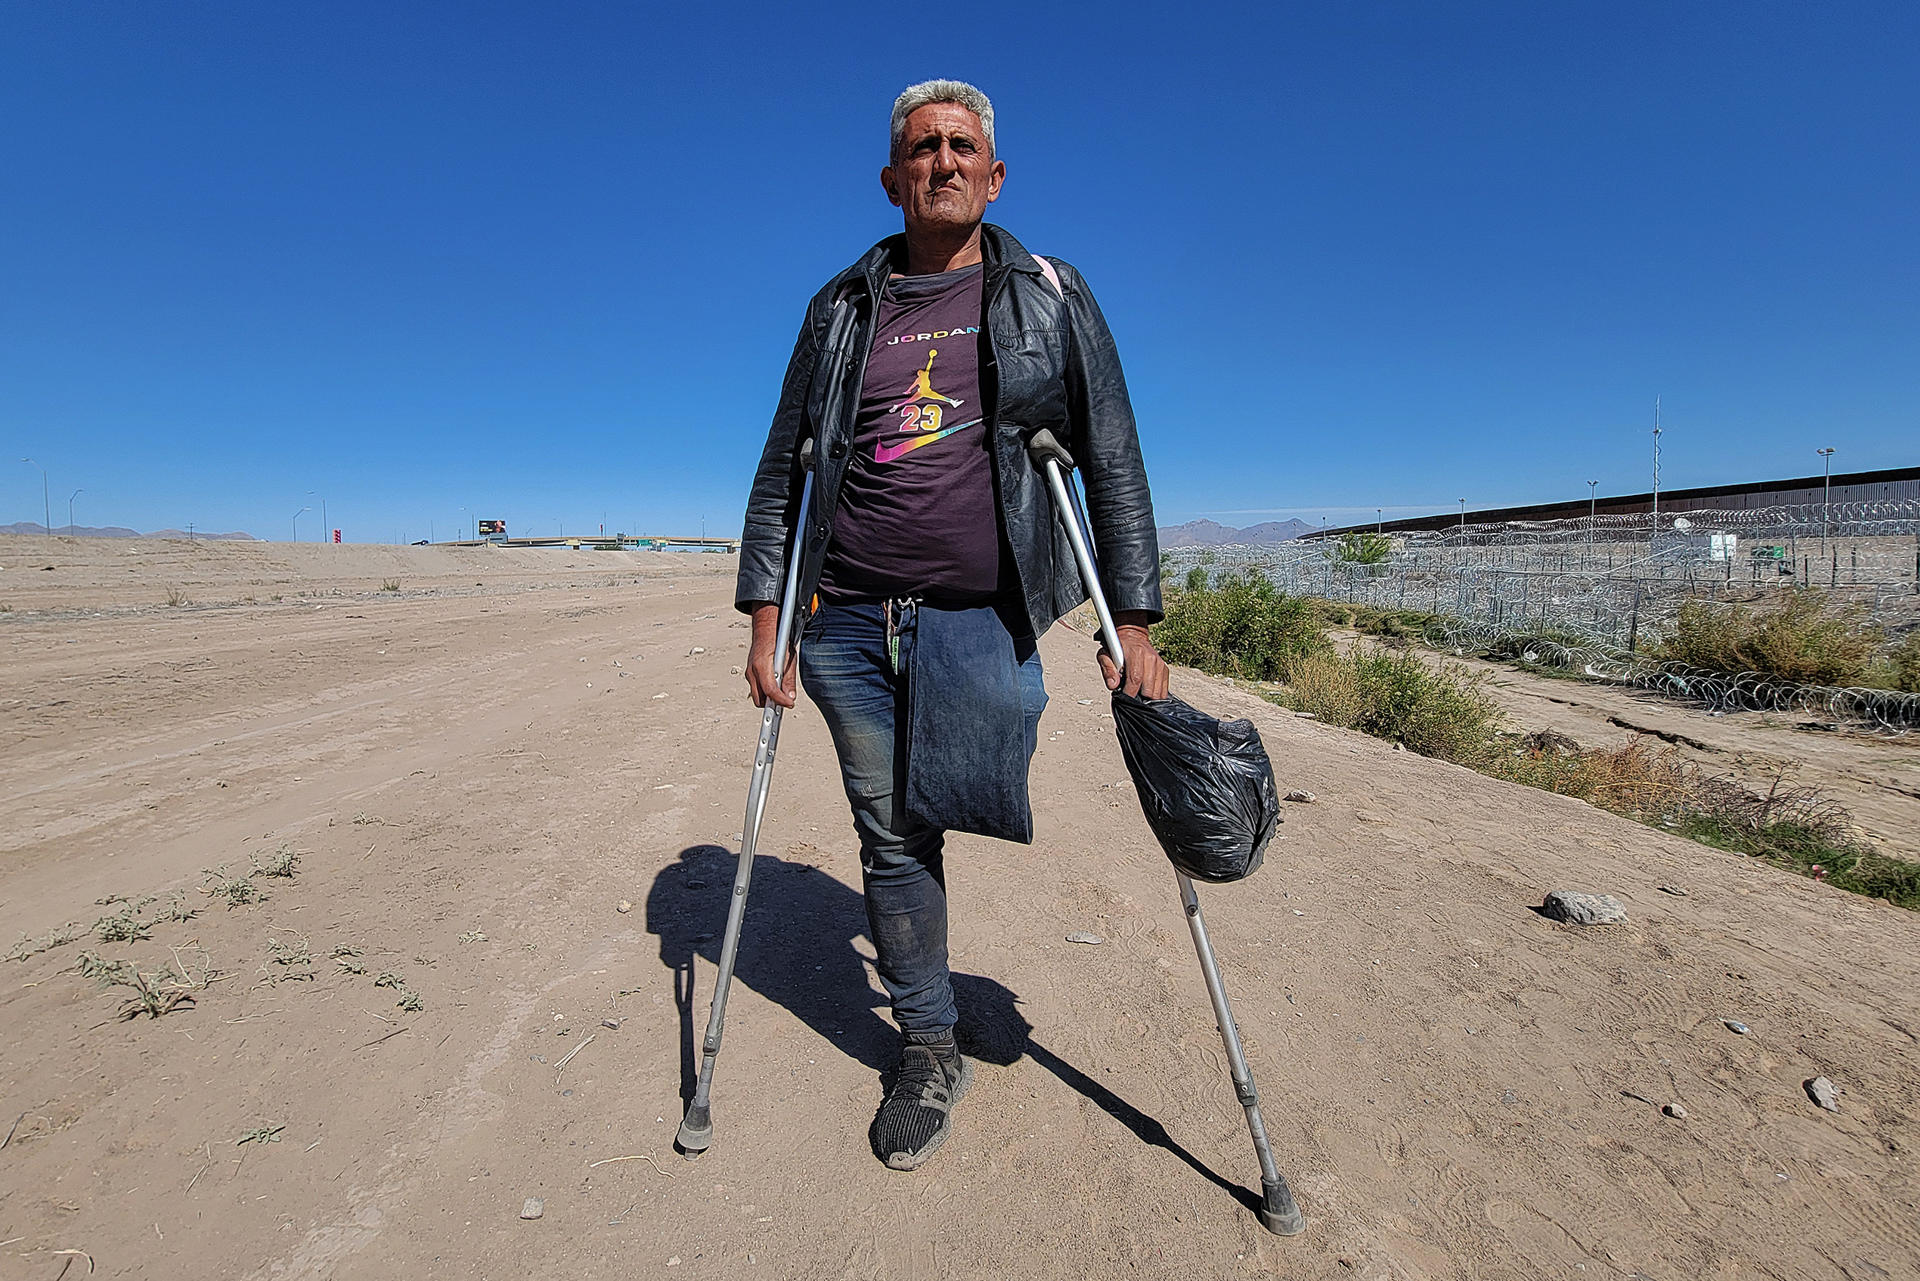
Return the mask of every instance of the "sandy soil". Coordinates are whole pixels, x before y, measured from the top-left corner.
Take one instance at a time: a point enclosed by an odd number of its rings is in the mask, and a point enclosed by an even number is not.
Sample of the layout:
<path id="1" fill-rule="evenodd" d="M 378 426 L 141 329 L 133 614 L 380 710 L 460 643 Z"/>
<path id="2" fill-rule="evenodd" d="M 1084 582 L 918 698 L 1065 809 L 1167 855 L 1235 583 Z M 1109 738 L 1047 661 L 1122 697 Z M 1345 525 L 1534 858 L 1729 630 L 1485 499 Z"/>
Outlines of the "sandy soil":
<path id="1" fill-rule="evenodd" d="M 93 921 L 106 897 L 184 891 L 202 912 L 133 944 L 70 943 L 0 969 L 0 1278 L 82 1276 L 84 1249 L 107 1277 L 1430 1277 L 1867 1278 L 1920 1276 L 1914 1155 L 1920 1143 L 1920 917 L 1308 721 L 1188 672 L 1175 689 L 1206 709 L 1257 719 L 1286 787 L 1308 788 L 1256 879 L 1202 892 L 1280 1155 L 1310 1221 L 1303 1238 L 1268 1237 L 1235 1195 L 1256 1173 L 1168 872 L 1127 786 L 1085 638 L 1058 628 L 1043 644 L 1053 697 L 1033 778 L 1040 836 L 1030 849 L 958 837 L 949 861 L 967 1042 L 982 1064 L 946 1151 L 917 1175 L 884 1170 L 863 1138 L 893 1041 L 870 969 L 848 820 L 821 721 L 807 705 L 788 719 L 716 1094 L 715 1147 L 694 1164 L 670 1151 L 706 1010 L 756 720 L 734 676 L 746 637 L 729 608 L 731 559 L 611 553 L 110 543 L 43 548 L 0 538 L 0 940 Z M 120 1023 L 117 998 L 72 971 L 84 949 L 221 975 L 189 1009 Z M 296 878 L 263 880 L 267 902 L 228 909 L 199 894 L 205 868 L 244 869 L 286 842 L 302 856 Z M 1558 886 L 1613 892 L 1630 905 L 1630 927 L 1579 932 L 1529 910 Z M 316 977 L 283 982 L 269 945 L 304 942 Z M 1801 1083 L 1823 1072 L 1842 1089 L 1837 1115 L 1813 1107 Z M 410 1015 L 373 978 L 390 970 L 426 1002 Z"/>

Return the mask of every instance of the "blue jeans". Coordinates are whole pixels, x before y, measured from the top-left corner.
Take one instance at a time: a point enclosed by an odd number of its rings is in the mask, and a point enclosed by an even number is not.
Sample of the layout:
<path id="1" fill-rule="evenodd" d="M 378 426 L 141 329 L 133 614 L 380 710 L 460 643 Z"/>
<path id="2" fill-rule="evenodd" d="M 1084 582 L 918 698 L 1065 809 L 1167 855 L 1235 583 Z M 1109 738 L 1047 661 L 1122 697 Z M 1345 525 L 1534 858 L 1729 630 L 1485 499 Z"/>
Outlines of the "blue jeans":
<path id="1" fill-rule="evenodd" d="M 806 624 L 799 669 L 808 696 L 821 711 L 835 745 L 859 843 L 870 936 L 877 954 L 876 968 L 902 1032 L 915 1039 L 944 1032 L 957 1022 L 957 1014 L 948 967 L 948 919 L 943 856 L 945 832 L 919 824 L 895 800 L 905 793 L 905 750 L 908 709 L 906 667 L 911 661 L 911 633 L 901 638 L 901 672 L 896 673 L 888 652 L 884 608 L 881 604 L 823 605 Z M 1047 700 L 1034 637 L 1014 638 L 1029 759 L 1034 749 L 1039 718 Z"/>

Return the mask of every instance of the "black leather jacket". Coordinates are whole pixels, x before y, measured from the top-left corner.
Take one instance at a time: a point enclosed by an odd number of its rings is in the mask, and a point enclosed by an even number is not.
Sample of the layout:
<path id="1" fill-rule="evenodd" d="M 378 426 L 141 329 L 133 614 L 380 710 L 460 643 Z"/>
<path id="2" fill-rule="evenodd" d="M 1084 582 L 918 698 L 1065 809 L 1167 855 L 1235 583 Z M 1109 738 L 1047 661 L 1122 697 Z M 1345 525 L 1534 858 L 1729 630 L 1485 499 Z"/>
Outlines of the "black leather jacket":
<path id="1" fill-rule="evenodd" d="M 985 318 L 981 378 L 1004 537 L 1011 549 L 1025 610 L 1036 636 L 1087 599 L 1069 544 L 1055 520 L 1044 478 L 1029 459 L 1025 446 L 1033 432 L 1050 426 L 1074 457 L 1084 486 L 1103 588 L 1113 611 L 1146 611 L 1158 619 L 1161 610 L 1157 534 L 1131 406 L 1111 332 L 1084 281 L 1071 266 L 1053 259 L 1063 292 L 1056 292 L 1031 254 L 997 225 L 983 224 Z M 787 545 L 802 491 L 797 449 L 802 441 L 814 438 L 815 490 L 802 548 L 799 602 L 811 600 L 821 572 L 848 460 L 876 305 L 890 273 L 905 263 L 904 236 L 881 242 L 818 292 L 807 309 L 748 500 L 736 592 L 737 608 L 782 599 Z"/>

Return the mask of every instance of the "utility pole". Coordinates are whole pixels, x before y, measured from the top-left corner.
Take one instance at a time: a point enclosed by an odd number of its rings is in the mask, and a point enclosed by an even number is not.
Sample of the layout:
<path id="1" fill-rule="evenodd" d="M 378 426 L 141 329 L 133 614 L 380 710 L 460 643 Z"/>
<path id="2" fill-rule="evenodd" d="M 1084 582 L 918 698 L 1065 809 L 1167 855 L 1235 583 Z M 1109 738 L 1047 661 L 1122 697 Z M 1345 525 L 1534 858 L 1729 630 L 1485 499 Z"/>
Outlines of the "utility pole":
<path id="1" fill-rule="evenodd" d="M 1464 510 L 1465 498 L 1459 498 L 1460 514 L 1459 527 L 1463 542 L 1465 537 L 1466 524 Z"/>
<path id="2" fill-rule="evenodd" d="M 1653 487 L 1652 492 L 1652 537 L 1657 539 L 1659 515 L 1658 507 L 1660 474 L 1659 472 L 1661 427 L 1660 422 L 1660 399 L 1657 395 L 1653 433 L 1652 472 Z"/>
<path id="3" fill-rule="evenodd" d="M 74 536 L 75 529 L 74 510 L 74 501 L 79 493 L 84 492 L 84 488 L 77 488 L 70 497 L 69 504 L 69 537 Z"/>
<path id="4" fill-rule="evenodd" d="M 1383 534 L 1383 508 L 1376 507 L 1376 534 Z"/>
<path id="5" fill-rule="evenodd" d="M 1831 494 L 1831 458 L 1835 451 L 1832 447 L 1817 450 L 1825 462 L 1822 550 L 1823 558 L 1827 553 L 1827 545 L 1830 534 Z"/>
<path id="6" fill-rule="evenodd" d="M 1594 529 L 1596 521 L 1597 503 L 1597 480 L 1589 480 L 1590 494 L 1589 543 L 1590 554 L 1594 543 Z"/>
<path id="7" fill-rule="evenodd" d="M 48 545 L 51 546 L 51 538 L 49 482 L 46 469 L 36 461 L 29 457 L 21 459 L 25 463 L 33 465 L 42 470 L 43 482 L 43 532 Z"/>
<path id="8" fill-rule="evenodd" d="M 190 543 L 194 541 L 194 522 L 190 521 L 187 524 L 187 531 L 189 535 L 189 539 Z"/>

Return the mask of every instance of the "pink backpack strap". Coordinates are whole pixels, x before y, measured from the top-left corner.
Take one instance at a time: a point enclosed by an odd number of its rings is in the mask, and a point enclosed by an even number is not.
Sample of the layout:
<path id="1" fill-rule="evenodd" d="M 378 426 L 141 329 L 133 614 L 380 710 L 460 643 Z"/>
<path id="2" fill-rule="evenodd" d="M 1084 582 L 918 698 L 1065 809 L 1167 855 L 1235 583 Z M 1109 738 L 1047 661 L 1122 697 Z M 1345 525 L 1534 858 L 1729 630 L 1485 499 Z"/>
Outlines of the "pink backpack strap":
<path id="1" fill-rule="evenodd" d="M 1064 290 L 1056 269 L 1049 259 L 1036 254 L 1032 255 L 1037 265 L 1056 293 L 1064 299 Z"/>

